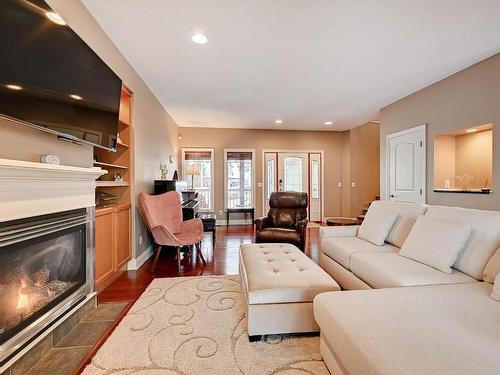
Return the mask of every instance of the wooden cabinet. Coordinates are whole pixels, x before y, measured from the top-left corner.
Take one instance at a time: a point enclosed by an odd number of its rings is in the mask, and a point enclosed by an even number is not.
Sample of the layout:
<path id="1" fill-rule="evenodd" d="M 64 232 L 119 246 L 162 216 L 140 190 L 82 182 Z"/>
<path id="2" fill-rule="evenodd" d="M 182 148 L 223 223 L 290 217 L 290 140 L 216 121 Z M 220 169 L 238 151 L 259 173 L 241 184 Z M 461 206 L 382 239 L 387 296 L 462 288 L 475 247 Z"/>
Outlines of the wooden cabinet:
<path id="1" fill-rule="evenodd" d="M 130 204 L 120 204 L 115 206 L 98 209 L 96 210 L 95 227 L 96 281 L 96 289 L 98 293 L 105 289 L 106 287 L 119 277 L 122 272 L 122 268 L 131 258 L 130 235 L 131 237 L 131 211 Z"/>

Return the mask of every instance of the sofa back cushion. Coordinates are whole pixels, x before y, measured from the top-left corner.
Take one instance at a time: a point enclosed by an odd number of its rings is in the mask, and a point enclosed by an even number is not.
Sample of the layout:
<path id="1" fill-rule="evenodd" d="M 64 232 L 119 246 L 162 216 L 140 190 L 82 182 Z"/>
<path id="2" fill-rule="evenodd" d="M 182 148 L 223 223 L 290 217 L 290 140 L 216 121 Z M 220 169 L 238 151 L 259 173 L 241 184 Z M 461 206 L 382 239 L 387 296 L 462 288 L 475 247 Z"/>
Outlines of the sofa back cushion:
<path id="1" fill-rule="evenodd" d="M 500 245 L 500 212 L 453 207 L 437 206 L 430 206 L 424 215 L 432 218 L 467 223 L 471 225 L 471 234 L 464 248 L 459 254 L 455 262 L 453 267 L 479 280 L 483 278 L 482 274 L 486 264 L 496 250 Z"/>
<path id="2" fill-rule="evenodd" d="M 492 291 L 490 295 L 493 299 L 500 302 L 500 274 L 498 274 L 495 279 L 494 281 L 494 285 Z"/>
<path id="3" fill-rule="evenodd" d="M 494 283 L 495 279 L 495 278 L 499 273 L 500 275 L 500 246 L 489 260 L 486 265 L 483 272 L 483 280 L 486 282 L 490 283 Z"/>
<path id="4" fill-rule="evenodd" d="M 386 210 L 397 214 L 398 216 L 392 228 L 386 238 L 386 242 L 398 247 L 401 248 L 415 222 L 419 216 L 425 213 L 428 206 L 424 204 L 404 203 L 400 202 L 380 201 L 374 201 L 370 206 L 370 208 L 382 208 Z"/>
<path id="5" fill-rule="evenodd" d="M 471 233 L 471 224 L 437 219 L 422 215 L 417 220 L 409 234 L 400 251 L 400 255 L 417 261 L 446 273 L 452 273 L 451 267 L 456 260 L 458 255 L 465 245 Z"/>
<path id="6" fill-rule="evenodd" d="M 358 231 L 358 237 L 374 244 L 374 245 L 381 246 L 385 243 L 386 238 L 398 217 L 396 213 L 384 209 L 378 206 L 371 206 L 368 211 Z"/>

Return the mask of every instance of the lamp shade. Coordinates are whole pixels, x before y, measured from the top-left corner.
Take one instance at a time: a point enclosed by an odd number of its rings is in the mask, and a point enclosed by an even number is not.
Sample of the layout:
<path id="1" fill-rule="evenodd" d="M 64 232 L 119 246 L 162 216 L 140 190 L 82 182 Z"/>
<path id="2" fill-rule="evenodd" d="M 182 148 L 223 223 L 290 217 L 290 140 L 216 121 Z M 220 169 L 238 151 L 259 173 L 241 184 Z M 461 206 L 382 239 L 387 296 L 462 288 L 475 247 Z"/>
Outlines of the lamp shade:
<path id="1" fill-rule="evenodd" d="M 186 175 L 196 176 L 200 175 L 200 165 L 198 164 L 191 164 L 187 166 L 186 171 Z"/>

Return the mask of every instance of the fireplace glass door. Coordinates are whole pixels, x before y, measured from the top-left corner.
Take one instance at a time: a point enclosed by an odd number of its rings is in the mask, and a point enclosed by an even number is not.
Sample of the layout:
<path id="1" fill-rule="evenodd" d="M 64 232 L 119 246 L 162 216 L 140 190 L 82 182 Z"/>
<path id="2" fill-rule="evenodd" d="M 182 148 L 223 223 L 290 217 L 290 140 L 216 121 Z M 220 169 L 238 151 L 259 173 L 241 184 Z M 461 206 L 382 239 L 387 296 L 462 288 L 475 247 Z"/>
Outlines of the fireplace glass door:
<path id="1" fill-rule="evenodd" d="M 68 216 L 46 217 L 30 222 L 16 222 L 4 224 L 0 227 L 0 343 L 3 343 L 69 296 L 86 282 L 86 234 L 85 217 L 77 217 L 74 212 Z"/>

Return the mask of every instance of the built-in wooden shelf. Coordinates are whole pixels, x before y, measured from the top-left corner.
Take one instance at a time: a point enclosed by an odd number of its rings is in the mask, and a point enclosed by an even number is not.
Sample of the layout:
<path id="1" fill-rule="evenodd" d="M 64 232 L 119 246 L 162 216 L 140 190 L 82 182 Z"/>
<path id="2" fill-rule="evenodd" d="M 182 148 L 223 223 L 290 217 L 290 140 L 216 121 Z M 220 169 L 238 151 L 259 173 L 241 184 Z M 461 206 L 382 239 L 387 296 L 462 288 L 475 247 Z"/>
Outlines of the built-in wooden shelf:
<path id="1" fill-rule="evenodd" d="M 126 166 L 114 164 L 101 162 L 94 161 L 94 165 L 97 166 L 109 168 L 120 169 L 128 169 L 128 167 Z"/>
<path id="2" fill-rule="evenodd" d="M 131 126 L 130 125 L 130 124 L 121 120 L 119 120 L 119 124 L 125 127 Z"/>
<path id="3" fill-rule="evenodd" d="M 458 189 L 434 189 L 434 192 L 443 193 L 455 193 L 474 194 L 489 194 L 492 192 L 491 189 L 487 190 L 477 189 L 464 190 Z"/>
<path id="4" fill-rule="evenodd" d="M 128 187 L 129 185 L 129 183 L 125 181 L 122 182 L 118 181 L 96 181 L 96 186 L 99 187 Z"/>
<path id="5" fill-rule="evenodd" d="M 117 144 L 119 147 L 130 148 L 130 145 L 126 144 L 127 143 L 117 142 Z"/>

